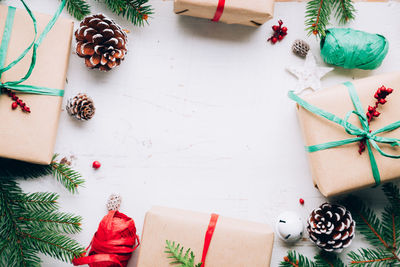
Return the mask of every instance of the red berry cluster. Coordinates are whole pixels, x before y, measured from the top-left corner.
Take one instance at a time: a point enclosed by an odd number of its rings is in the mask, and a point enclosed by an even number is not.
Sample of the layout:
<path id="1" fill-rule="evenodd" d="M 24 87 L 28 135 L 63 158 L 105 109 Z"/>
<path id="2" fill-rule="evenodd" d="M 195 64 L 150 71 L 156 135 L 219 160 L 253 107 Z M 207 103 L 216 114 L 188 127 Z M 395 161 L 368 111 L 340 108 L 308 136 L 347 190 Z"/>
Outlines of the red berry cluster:
<path id="1" fill-rule="evenodd" d="M 283 22 L 284 21 L 280 20 L 278 21 L 279 25 L 276 25 L 272 26 L 272 28 L 274 32 L 273 35 L 266 41 L 272 41 L 270 42 L 274 44 L 278 41 L 281 41 L 287 34 L 287 27 L 282 27 Z"/>
<path id="2" fill-rule="evenodd" d="M 29 113 L 31 112 L 30 108 L 20 99 L 19 98 L 15 93 L 8 89 L 3 89 L 4 92 L 7 93 L 8 96 L 11 97 L 14 102 L 13 101 L 12 106 L 11 104 L 12 109 L 16 109 L 19 105 L 20 106 L 22 111 Z"/>
<path id="3" fill-rule="evenodd" d="M 373 118 L 375 117 L 379 117 L 381 113 L 377 110 L 379 104 L 383 105 L 387 102 L 386 97 L 392 93 L 394 89 L 390 88 L 386 88 L 385 86 L 381 86 L 376 92 L 374 96 L 375 99 L 377 100 L 374 106 L 368 106 L 368 110 L 366 114 L 368 121 L 369 125 Z M 365 140 L 359 143 L 359 153 L 361 154 L 365 151 L 366 147 L 366 145 Z"/>

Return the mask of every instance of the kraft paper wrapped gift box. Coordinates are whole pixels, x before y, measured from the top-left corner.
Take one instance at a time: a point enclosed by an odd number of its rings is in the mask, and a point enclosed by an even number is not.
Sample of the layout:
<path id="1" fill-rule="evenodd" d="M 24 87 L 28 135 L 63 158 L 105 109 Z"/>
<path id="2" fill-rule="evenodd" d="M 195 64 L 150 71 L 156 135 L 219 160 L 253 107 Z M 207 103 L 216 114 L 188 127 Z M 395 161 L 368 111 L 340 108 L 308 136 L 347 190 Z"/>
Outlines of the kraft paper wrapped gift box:
<path id="1" fill-rule="evenodd" d="M 16 93 L 30 108 L 32 113 L 24 113 L 19 109 L 11 110 L 12 99 L 5 94 L 0 95 L 0 157 L 20 160 L 40 164 L 49 164 L 52 159 L 62 102 L 62 97 L 54 96 Z M 47 35 L 37 51 L 37 61 L 31 76 L 22 84 L 60 89 L 64 89 L 69 59 L 73 27 L 73 22 L 67 19 L 59 18 L 52 29 Z M 14 60 L 27 48 L 34 38 L 34 29 L 32 21 L 25 9 L 17 9 L 15 15 L 11 36 L 6 57 L 5 66 Z M 24 76 L 29 68 L 32 52 L 31 50 L 25 58 L 9 70 L 2 74 L 1 82 L 14 81 L 18 80 Z M 42 31 L 53 16 L 34 13 L 38 26 L 38 34 Z M 0 5 L 0 38 L 2 38 L 8 10 L 8 6 Z"/>
<path id="2" fill-rule="evenodd" d="M 274 7 L 274 0 L 225 0 L 174 0 L 174 13 L 182 15 L 191 16 L 209 19 L 213 19 L 217 11 L 217 7 L 223 3 L 223 9 L 219 8 L 222 12 L 222 14 L 219 21 L 230 24 L 239 24 L 257 27 L 269 20 L 273 17 Z"/>
<path id="3" fill-rule="evenodd" d="M 314 183 L 324 196 L 332 196 L 375 185 L 368 150 L 359 155 L 359 142 L 350 144 L 308 153 L 310 167 Z M 387 97 L 387 103 L 379 106 L 378 110 L 382 114 L 373 120 L 370 125 L 372 131 L 377 130 L 385 126 L 400 120 L 400 72 L 374 76 L 352 81 L 360 100 L 365 113 L 369 105 L 373 106 L 376 100 L 374 95 L 378 88 L 383 85 L 395 91 Z M 328 142 L 342 140 L 355 137 L 346 133 L 343 127 L 318 116 L 303 108 L 298 106 L 298 114 L 306 146 L 316 145 Z M 349 111 L 354 109 L 347 87 L 342 84 L 301 97 L 307 102 L 321 109 L 329 112 L 343 119 Z M 378 167 L 382 182 L 386 182 L 400 177 L 400 160 L 382 156 L 376 149 L 372 148 Z M 384 152 L 396 155 L 400 155 L 400 148 L 385 144 L 378 143 Z M 400 138 L 400 128 L 393 131 L 377 134 L 383 137 Z M 361 129 L 360 119 L 353 114 L 348 121 Z"/>
<path id="4" fill-rule="evenodd" d="M 169 255 L 165 253 L 166 240 L 178 242 L 185 248 L 185 252 L 189 248 L 194 252 L 196 265 L 201 260 L 205 236 L 210 220 L 210 214 L 160 207 L 153 207 L 146 215 L 143 229 L 141 245 L 137 267 L 168 267 L 173 260 L 168 258 Z M 210 267 L 265 267 L 270 266 L 274 235 L 270 227 L 264 224 L 233 219 L 219 216 L 206 258 L 205 266 Z"/>

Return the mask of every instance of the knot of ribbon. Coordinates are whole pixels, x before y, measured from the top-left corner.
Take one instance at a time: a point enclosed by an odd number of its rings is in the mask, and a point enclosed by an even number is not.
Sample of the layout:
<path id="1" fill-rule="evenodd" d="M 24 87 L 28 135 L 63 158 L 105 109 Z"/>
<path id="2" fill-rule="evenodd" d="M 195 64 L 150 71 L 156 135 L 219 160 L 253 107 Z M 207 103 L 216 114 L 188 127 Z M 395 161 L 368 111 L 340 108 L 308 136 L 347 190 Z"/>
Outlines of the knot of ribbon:
<path id="1" fill-rule="evenodd" d="M 392 123 L 375 131 L 371 131 L 368 120 L 362 107 L 361 102 L 353 84 L 350 82 L 343 83 L 347 88 L 355 110 L 349 111 L 343 119 L 340 118 L 335 115 L 310 104 L 302 99 L 293 92 L 295 91 L 288 91 L 289 98 L 295 101 L 301 106 L 314 114 L 324 118 L 343 127 L 348 134 L 357 137 L 336 141 L 334 141 L 316 145 L 308 146 L 306 148 L 308 152 L 314 152 L 327 149 L 345 145 L 358 142 L 365 140 L 371 165 L 373 175 L 376 185 L 379 185 L 381 181 L 380 175 L 377 163 L 374 155 L 372 149 L 373 148 L 383 156 L 396 159 L 400 159 L 400 155 L 394 155 L 384 152 L 378 144 L 378 143 L 389 144 L 393 147 L 400 146 L 400 139 L 379 136 L 378 134 L 395 130 L 400 128 L 400 121 Z M 354 114 L 359 118 L 362 128 L 356 126 L 347 121 Z"/>
<path id="2" fill-rule="evenodd" d="M 63 96 L 64 90 L 39 86 L 20 84 L 28 79 L 31 75 L 36 63 L 37 51 L 38 48 L 48 33 L 52 28 L 60 15 L 66 3 L 66 0 L 62 0 L 62 1 L 56 12 L 46 26 L 41 34 L 38 37 L 37 22 L 35 17 L 30 9 L 23 0 L 20 0 L 32 20 L 34 29 L 34 37 L 32 41 L 24 51 L 14 60 L 6 66 L 4 66 L 8 49 L 14 21 L 16 8 L 9 6 L 8 9 L 7 16 L 0 46 L 0 79 L 2 74 L 10 69 L 18 63 L 32 50 L 31 62 L 28 70 L 22 78 L 16 81 L 0 82 L 0 95 L 3 88 L 5 88 L 25 93 L 59 96 Z"/>

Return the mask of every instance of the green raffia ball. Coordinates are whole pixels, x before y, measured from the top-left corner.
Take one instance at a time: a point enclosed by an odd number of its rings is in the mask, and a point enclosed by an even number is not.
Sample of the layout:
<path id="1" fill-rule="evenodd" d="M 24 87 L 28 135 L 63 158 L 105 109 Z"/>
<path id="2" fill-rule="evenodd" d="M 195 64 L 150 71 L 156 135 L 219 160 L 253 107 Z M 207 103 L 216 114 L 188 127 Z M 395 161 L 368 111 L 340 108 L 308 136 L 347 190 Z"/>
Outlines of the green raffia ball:
<path id="1" fill-rule="evenodd" d="M 387 40 L 383 35 L 369 33 L 348 28 L 333 28 L 326 31 L 326 36 L 321 39 L 320 48 L 321 46 L 321 56 L 326 63 L 349 69 L 357 68 L 362 69 L 374 69 L 380 66 L 383 60 L 387 54 L 389 45 Z"/>

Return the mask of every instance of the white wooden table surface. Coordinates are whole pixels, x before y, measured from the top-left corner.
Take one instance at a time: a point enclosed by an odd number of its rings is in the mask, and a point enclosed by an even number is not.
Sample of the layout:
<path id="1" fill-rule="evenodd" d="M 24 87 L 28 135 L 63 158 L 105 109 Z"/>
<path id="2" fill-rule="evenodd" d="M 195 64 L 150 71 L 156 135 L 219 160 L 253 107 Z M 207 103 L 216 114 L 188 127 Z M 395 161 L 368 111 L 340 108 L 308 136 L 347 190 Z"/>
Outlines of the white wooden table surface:
<path id="1" fill-rule="evenodd" d="M 62 155 L 73 156 L 73 166 L 83 174 L 86 180 L 85 188 L 81 189 L 79 195 L 72 195 L 50 177 L 21 182 L 25 191 L 55 191 L 61 195 L 61 208 L 66 211 L 84 216 L 83 231 L 74 237 L 86 246 L 90 241 L 101 219 L 106 213 L 105 203 L 111 192 L 119 193 L 123 199 L 121 211 L 134 218 L 140 233 L 142 228 L 145 212 L 154 204 L 216 213 L 228 216 L 268 223 L 274 226 L 277 215 L 284 210 L 294 210 L 306 218 L 310 211 L 325 200 L 312 185 L 294 104 L 286 96 L 288 90 L 294 87 L 297 80 L 284 69 L 286 65 L 303 64 L 303 60 L 293 55 L 289 49 L 294 39 L 307 37 L 303 25 L 305 3 L 276 3 L 275 18 L 258 29 L 214 23 L 201 19 L 177 16 L 172 12 L 173 1 L 152 0 L 155 12 L 149 26 L 138 28 L 107 11 L 102 4 L 91 0 L 92 12 L 105 12 L 129 31 L 129 54 L 121 66 L 108 74 L 87 69 L 82 60 L 71 51 L 65 100 L 80 92 L 85 92 L 93 97 L 97 109 L 95 117 L 89 122 L 76 122 L 63 110 L 57 140 L 56 151 Z M 328 86 L 351 79 L 400 69 L 400 2 L 382 3 L 357 3 L 357 20 L 349 25 L 355 28 L 385 35 L 390 43 L 390 51 L 382 66 L 374 71 L 336 69 L 323 79 L 323 85 Z M 276 239 L 271 266 L 277 266 L 289 247 L 311 256 L 315 255 L 313 245 L 304 239 L 292 248 Z M 273 46 L 265 41 L 277 19 L 282 19 L 289 30 L 288 35 L 282 42 Z M 57 0 L 29 0 L 33 10 L 53 14 L 58 4 Z M 368 202 L 382 208 L 384 198 L 378 189 L 368 189 L 360 192 Z M 71 266 L 43 255 L 44 266 Z M 318 62 L 322 64 L 317 41 L 312 37 L 308 39 Z M 101 161 L 102 167 L 96 171 L 90 165 L 95 160 Z M 21 6 L 17 0 L 5 0 L 5 4 Z M 136 253 L 128 266 L 135 266 Z M 301 197 L 306 200 L 302 207 L 297 200 Z M 355 248 L 361 244 L 358 239 L 351 248 Z M 63 16 L 69 17 L 65 10 Z"/>

